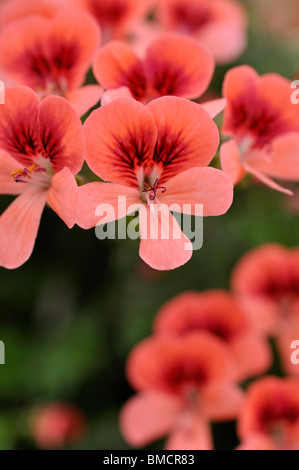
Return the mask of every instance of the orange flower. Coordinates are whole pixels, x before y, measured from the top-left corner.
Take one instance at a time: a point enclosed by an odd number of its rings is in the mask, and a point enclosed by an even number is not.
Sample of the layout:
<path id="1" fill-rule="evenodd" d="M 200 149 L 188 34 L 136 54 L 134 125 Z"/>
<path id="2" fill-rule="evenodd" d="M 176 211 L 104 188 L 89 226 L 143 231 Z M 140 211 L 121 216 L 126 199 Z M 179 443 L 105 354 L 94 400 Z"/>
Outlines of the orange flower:
<path id="1" fill-rule="evenodd" d="M 191 332 L 197 332 L 208 331 L 222 341 L 230 352 L 235 362 L 236 368 L 236 377 L 239 381 L 249 377 L 263 373 L 270 367 L 272 358 L 271 351 L 265 337 L 252 327 L 247 317 L 231 294 L 221 290 L 212 290 L 201 293 L 193 292 L 186 292 L 175 297 L 165 304 L 158 312 L 154 326 L 154 333 L 181 337 Z"/>
<path id="2" fill-rule="evenodd" d="M 232 286 L 239 298 L 240 303 L 254 324 L 256 328 L 275 338 L 277 344 L 284 369 L 291 374 L 299 374 L 299 370 L 297 365 L 292 364 L 291 359 L 292 350 L 291 343 L 299 338 L 299 248 L 288 249 L 278 245 L 268 244 L 251 251 L 242 258 L 234 269 L 232 279 Z"/>
<path id="3" fill-rule="evenodd" d="M 271 377 L 267 377 L 254 382 L 248 389 L 247 395 L 240 416 L 238 426 L 238 433 L 241 440 L 240 450 L 299 450 L 299 381 L 294 379 Z"/>
<path id="4" fill-rule="evenodd" d="M 232 378 L 234 373 L 231 359 L 223 343 L 208 333 L 196 333 L 177 338 L 154 336 L 138 344 L 130 355 L 127 365 L 127 375 L 130 383 L 139 393 L 128 401 L 123 407 L 120 418 L 121 432 L 130 445 L 138 447 L 143 446 L 153 441 L 168 435 L 166 446 L 167 450 L 209 449 L 213 447 L 209 421 L 222 421 L 234 419 L 238 413 L 243 399 L 243 393 L 233 382 Z"/>
<path id="5" fill-rule="evenodd" d="M 74 175 L 80 171 L 84 160 L 84 139 L 80 119 L 67 101 L 59 97 L 47 97 L 41 103 L 38 97 L 31 89 L 24 87 L 13 87 L 6 90 L 6 104 L 0 106 L 0 193 L 18 195 L 0 217 L 0 266 L 12 269 L 21 266 L 30 256 L 33 249 L 43 209 L 47 203 L 70 228 L 74 225 L 79 201 L 79 192 Z"/>
<path id="6" fill-rule="evenodd" d="M 3 31 L 0 37 L 0 66 L 6 75 L 17 84 L 29 86 L 37 92 L 41 98 L 51 95 L 57 95 L 65 97 L 73 106 L 79 115 L 83 114 L 98 102 L 102 93 L 102 88 L 97 85 L 82 86 L 87 72 L 91 64 L 92 59 L 100 40 L 99 29 L 93 18 L 86 13 L 66 9 L 62 11 L 51 19 L 40 16 L 30 16 L 11 23 Z"/>
<path id="7" fill-rule="evenodd" d="M 155 98 L 166 95 L 173 95 L 188 98 L 196 98 L 205 92 L 212 78 L 214 67 L 214 62 L 210 53 L 199 43 L 191 38 L 176 34 L 167 34 L 154 41 L 148 46 L 144 59 L 139 58 L 130 45 L 119 41 L 113 41 L 99 49 L 96 55 L 93 68 L 94 74 L 100 84 L 108 90 L 127 87 L 132 97 L 145 103 Z"/>
<path id="8" fill-rule="evenodd" d="M 241 66 L 232 69 L 227 73 L 223 88 L 223 94 L 227 101 L 222 129 L 222 133 L 234 138 L 221 146 L 221 161 L 223 170 L 230 176 L 234 184 L 242 180 L 246 173 L 250 173 L 269 187 L 288 194 L 293 193 L 274 182 L 271 178 L 276 178 L 289 181 L 299 181 L 299 108 L 291 102 L 291 82 L 278 74 L 267 74 L 260 77 L 250 66 Z"/>

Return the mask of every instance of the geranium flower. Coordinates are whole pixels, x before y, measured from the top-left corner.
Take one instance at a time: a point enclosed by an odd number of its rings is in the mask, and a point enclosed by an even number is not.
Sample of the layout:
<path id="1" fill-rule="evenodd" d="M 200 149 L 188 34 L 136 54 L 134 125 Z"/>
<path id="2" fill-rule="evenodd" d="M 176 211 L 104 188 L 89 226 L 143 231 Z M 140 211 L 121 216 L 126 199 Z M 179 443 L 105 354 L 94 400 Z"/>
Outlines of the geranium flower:
<path id="1" fill-rule="evenodd" d="M 268 376 L 253 383 L 248 389 L 247 395 L 240 416 L 238 426 L 238 434 L 241 440 L 240 450 L 299 450 L 299 383 L 298 379 L 272 377 Z"/>
<path id="2" fill-rule="evenodd" d="M 298 367 L 292 364 L 290 359 L 292 351 L 291 344 L 293 340 L 299 339 L 299 248 L 287 249 L 281 246 L 273 244 L 266 244 L 246 254 L 235 267 L 232 277 L 232 286 L 237 295 L 243 308 L 254 323 L 256 328 L 275 338 L 284 369 L 289 373 L 295 374 L 299 373 Z"/>
<path id="3" fill-rule="evenodd" d="M 233 61 L 241 55 L 245 48 L 247 41 L 246 37 L 247 21 L 246 11 L 238 1 L 231 0 L 191 0 L 160 0 L 157 3 L 157 18 L 163 26 L 168 29 L 187 34 L 193 35 L 206 45 L 213 55 L 218 63 L 225 63 Z"/>
<path id="4" fill-rule="evenodd" d="M 292 193 L 273 181 L 271 177 L 289 181 L 299 181 L 299 116 L 298 109 L 291 101 L 291 82 L 276 74 L 267 74 L 260 77 L 250 66 L 240 66 L 229 71 L 226 76 L 223 89 L 223 94 L 227 101 L 222 132 L 234 138 L 221 146 L 221 161 L 223 170 L 229 175 L 235 184 L 243 179 L 246 173 L 249 173 L 267 185 L 276 190 L 290 194 Z"/>
<path id="5" fill-rule="evenodd" d="M 146 445 L 167 435 L 166 450 L 207 450 L 212 449 L 213 445 L 209 421 L 224 421 L 234 419 L 237 415 L 243 400 L 243 393 L 233 382 L 233 369 L 230 356 L 227 350 L 219 340 L 207 333 L 197 333 L 178 338 L 155 336 L 145 340 L 135 347 L 128 359 L 127 368 L 127 376 L 131 386 L 139 392 L 125 404 L 121 412 L 120 425 L 123 436 L 130 445 L 137 447 Z"/>
<path id="6" fill-rule="evenodd" d="M 77 222 L 80 227 L 87 229 L 100 224 L 96 211 L 97 206 L 109 204 L 114 210 L 103 223 L 121 218 L 128 214 L 130 204 L 135 204 L 135 212 L 139 209 L 139 221 L 141 237 L 140 257 L 153 268 L 161 270 L 173 269 L 187 262 L 192 254 L 192 244 L 182 233 L 178 223 L 171 214 L 168 207 L 175 203 L 179 212 L 185 211 L 188 215 L 197 213 L 195 204 L 203 204 L 203 215 L 219 215 L 225 213 L 231 205 L 233 195 L 231 182 L 227 176 L 219 170 L 207 167 L 218 147 L 218 129 L 207 113 L 198 105 L 182 98 L 172 97 L 162 97 L 145 106 L 132 99 L 119 99 L 93 112 L 84 124 L 87 147 L 87 163 L 95 174 L 112 184 L 95 182 L 80 187 L 80 205 Z M 120 198 L 126 198 L 119 210 Z"/>
<path id="7" fill-rule="evenodd" d="M 71 403 L 63 402 L 52 402 L 45 404 L 34 411 L 31 421 L 31 430 L 36 446 L 41 449 L 50 449 L 48 450 L 58 449 L 75 442 L 81 438 L 85 434 L 87 426 L 86 418 L 81 410 Z"/>
<path id="8" fill-rule="evenodd" d="M 130 45 L 119 41 L 112 41 L 98 50 L 94 62 L 93 71 L 96 78 L 103 87 L 109 90 L 117 89 L 121 87 L 127 87 L 134 98 L 144 103 L 164 95 L 173 95 L 188 98 L 196 98 L 205 92 L 212 78 L 214 67 L 214 60 L 210 53 L 197 41 L 182 35 L 174 34 L 166 34 L 151 43 L 147 49 L 144 59 L 139 58 Z"/>
<path id="9" fill-rule="evenodd" d="M 160 309 L 155 319 L 154 328 L 155 334 L 159 334 L 182 337 L 191 332 L 207 331 L 214 335 L 223 342 L 230 352 L 235 362 L 236 370 L 236 378 L 240 381 L 251 376 L 259 375 L 264 372 L 270 367 L 272 360 L 272 354 L 265 337 L 252 327 L 246 315 L 230 293 L 220 290 L 211 290 L 200 293 L 196 292 L 185 292 L 173 298 Z"/>
<path id="10" fill-rule="evenodd" d="M 73 0 L 73 4 L 87 11 L 93 15 L 101 27 L 103 34 L 103 40 L 105 43 L 113 39 L 118 39 L 124 37 L 130 30 L 132 23 L 145 15 L 152 0 Z"/>
<path id="11" fill-rule="evenodd" d="M 86 13 L 65 9 L 51 19 L 40 16 L 30 16 L 11 23 L 3 31 L 0 37 L 0 66 L 7 75 L 17 84 L 29 86 L 36 91 L 41 98 L 53 94 L 65 97 L 73 106 L 80 116 L 86 112 L 99 101 L 102 94 L 102 88 L 97 85 L 82 86 L 87 72 L 100 39 L 98 26 L 92 17 Z"/>
<path id="12" fill-rule="evenodd" d="M 24 87 L 13 87 L 6 90 L 6 104 L 0 106 L 0 193 L 5 194 L 19 195 L 0 217 L 0 266 L 11 269 L 16 268 L 25 263 L 32 253 L 43 209 L 47 203 L 70 228 L 74 225 L 76 217 L 78 204 L 78 189 L 74 175 L 81 169 L 84 159 L 84 139 L 80 119 L 67 101 L 60 97 L 47 97 L 41 103 L 38 97 L 31 89 Z"/>

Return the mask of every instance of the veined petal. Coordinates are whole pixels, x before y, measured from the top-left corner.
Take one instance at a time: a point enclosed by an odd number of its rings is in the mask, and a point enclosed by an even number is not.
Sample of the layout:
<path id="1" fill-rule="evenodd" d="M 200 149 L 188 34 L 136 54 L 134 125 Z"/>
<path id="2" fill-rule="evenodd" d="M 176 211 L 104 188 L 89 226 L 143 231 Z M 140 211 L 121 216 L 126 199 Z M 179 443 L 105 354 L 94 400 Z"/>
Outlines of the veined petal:
<path id="1" fill-rule="evenodd" d="M 41 101 L 39 120 L 40 124 L 40 137 L 44 152 L 44 156 L 50 159 L 54 171 L 58 172 L 67 166 L 73 174 L 77 174 L 80 170 L 84 162 L 85 148 L 83 132 L 81 122 L 77 114 L 69 103 L 63 98 L 55 96 L 50 96 Z"/>
<path id="2" fill-rule="evenodd" d="M 138 188 L 139 184 L 136 175 L 142 168 L 151 167 L 152 163 L 152 157 L 155 146 L 157 133 L 155 125 L 150 112 L 140 103 L 132 99 L 124 98 L 112 102 L 102 108 L 95 110 L 89 117 L 84 124 L 84 128 L 86 140 L 86 159 L 88 164 L 93 171 L 104 180 L 123 185 L 127 185 Z"/>
<path id="3" fill-rule="evenodd" d="M 200 105 L 182 98 L 174 97 L 163 97 L 155 100 L 147 105 L 147 109 L 151 112 L 158 130 L 158 138 L 154 156 L 154 162 L 162 173 L 159 181 L 164 183 L 169 179 L 179 173 L 193 167 L 200 167 L 208 165 L 217 151 L 219 140 L 219 133 L 216 125 L 207 113 Z"/>
<path id="4" fill-rule="evenodd" d="M 203 94 L 211 81 L 214 70 L 214 61 L 212 56 L 208 50 L 197 41 L 184 35 L 174 34 L 169 33 L 164 35 L 153 41 L 147 49 L 145 62 L 147 75 L 149 81 L 149 85 L 153 93 L 156 97 L 168 95 L 180 96 L 186 98 L 195 98 Z"/>
<path id="5" fill-rule="evenodd" d="M 10 156 L 7 152 L 0 150 L 0 194 L 8 194 L 17 195 L 21 193 L 25 190 L 28 189 L 26 184 L 18 183 L 14 180 L 12 176 L 12 172 L 18 169 L 20 165 L 20 163 Z"/>
<path id="6" fill-rule="evenodd" d="M 45 192 L 33 188 L 26 191 L 15 199 L 0 217 L 0 237 L 1 241 L 0 248 L 0 265 L 8 269 L 13 269 L 17 268 L 26 262 L 32 253 L 35 242 L 42 212 L 44 208 L 46 200 Z"/>

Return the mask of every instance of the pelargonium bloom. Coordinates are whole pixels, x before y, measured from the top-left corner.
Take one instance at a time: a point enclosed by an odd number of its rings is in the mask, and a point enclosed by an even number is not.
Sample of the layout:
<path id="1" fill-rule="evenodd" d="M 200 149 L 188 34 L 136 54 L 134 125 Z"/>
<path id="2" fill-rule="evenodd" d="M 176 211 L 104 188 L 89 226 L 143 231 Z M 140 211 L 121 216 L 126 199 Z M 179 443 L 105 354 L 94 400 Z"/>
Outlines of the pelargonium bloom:
<path id="1" fill-rule="evenodd" d="M 243 393 L 233 381 L 233 368 L 230 355 L 227 350 L 219 340 L 208 333 L 195 333 L 180 338 L 155 336 L 143 341 L 135 347 L 128 359 L 127 368 L 127 376 L 131 386 L 139 392 L 125 404 L 121 412 L 120 423 L 122 433 L 127 442 L 134 447 L 138 447 L 146 445 L 152 441 L 168 436 L 166 449 L 173 450 L 207 450 L 212 449 L 213 445 L 209 422 L 232 420 L 236 418 L 243 400 Z"/>
<path id="2" fill-rule="evenodd" d="M 289 374 L 299 374 L 298 366 L 292 364 L 290 359 L 292 351 L 291 346 L 292 341 L 298 339 L 299 327 L 299 248 L 289 249 L 282 246 L 273 244 L 266 244 L 247 253 L 237 264 L 232 274 L 232 286 L 243 308 L 254 323 L 256 328 L 275 338 L 284 368 Z"/>
<path id="3" fill-rule="evenodd" d="M 6 90 L 6 104 L 0 106 L 0 193 L 5 194 L 19 195 L 0 216 L 0 266 L 10 269 L 16 268 L 25 263 L 32 253 L 43 209 L 47 203 L 70 228 L 74 225 L 77 212 L 79 192 L 74 175 L 80 171 L 84 160 L 84 138 L 80 119 L 66 100 L 60 97 L 47 97 L 41 102 L 36 94 L 31 89 L 24 87 L 13 87 Z"/>
<path id="4" fill-rule="evenodd" d="M 241 66 L 231 69 L 226 76 L 223 88 L 223 95 L 227 101 L 222 129 L 222 133 L 231 136 L 233 139 L 223 144 L 221 148 L 221 161 L 223 170 L 229 175 L 235 184 L 242 180 L 248 172 L 264 183 L 274 189 L 290 194 L 290 192 L 274 182 L 272 178 L 290 181 L 299 181 L 299 116 L 298 107 L 291 103 L 291 82 L 279 75 L 275 74 L 258 75 L 255 70 L 248 66 Z"/>
<path id="5" fill-rule="evenodd" d="M 6 75 L 13 80 L 16 84 L 29 86 L 36 91 L 41 98 L 50 95 L 58 95 L 68 99 L 80 116 L 86 112 L 99 101 L 102 94 L 102 88 L 97 85 L 82 86 L 100 40 L 100 35 L 98 25 L 90 15 L 84 12 L 64 9 L 53 18 L 47 18 L 40 16 L 30 16 L 13 22 L 5 27 L 0 37 L 0 66 Z"/>
<path id="6" fill-rule="evenodd" d="M 240 450 L 299 450 L 299 380 L 290 378 L 280 378 L 268 376 L 253 383 L 248 389 L 247 396 L 241 411 L 238 426 L 238 434 L 241 441 Z"/>
<path id="7" fill-rule="evenodd" d="M 192 332 L 208 331 L 222 341 L 230 352 L 235 362 L 236 370 L 236 377 L 239 381 L 252 376 L 258 375 L 264 372 L 270 367 L 272 359 L 271 351 L 265 337 L 252 327 L 246 315 L 232 295 L 226 291 L 218 290 L 211 290 L 200 293 L 196 292 L 185 292 L 175 297 L 162 306 L 155 319 L 154 328 L 155 334 L 181 337 Z"/>
<path id="8" fill-rule="evenodd" d="M 152 42 L 147 48 L 144 59 L 139 58 L 130 45 L 120 41 L 112 41 L 99 49 L 94 60 L 93 71 L 96 78 L 101 85 L 108 90 L 127 87 L 134 98 L 144 103 L 164 95 L 173 95 L 188 98 L 197 98 L 205 92 L 212 78 L 214 67 L 214 60 L 210 53 L 197 41 L 184 35 L 172 34 L 166 34 Z"/>
<path id="9" fill-rule="evenodd" d="M 159 270 L 173 269 L 187 262 L 192 255 L 192 245 L 189 239 L 182 233 L 178 223 L 169 210 L 170 206 L 176 205 L 176 211 L 196 215 L 196 204 L 203 204 L 203 216 L 224 214 L 232 203 L 233 192 L 231 182 L 224 172 L 207 166 L 217 150 L 219 139 L 217 127 L 207 113 L 198 105 L 182 98 L 172 97 L 163 97 L 155 100 L 146 106 L 130 98 L 119 99 L 93 112 L 85 122 L 84 127 L 87 149 L 86 160 L 92 171 L 107 183 L 95 182 L 80 187 L 80 205 L 77 222 L 82 228 L 88 229 L 100 223 L 95 211 L 99 205 L 110 204 L 114 209 L 113 214 L 108 214 L 105 223 L 127 216 L 131 205 L 135 206 L 134 213 L 139 209 L 139 222 L 141 238 L 140 251 L 141 258 L 152 267 Z M 123 207 L 119 208 L 119 200 L 124 197 Z M 153 228 L 155 235 L 151 236 Z"/>
<path id="10" fill-rule="evenodd" d="M 105 43 L 113 39 L 117 39 L 121 38 L 130 32 L 130 27 L 133 23 L 144 15 L 145 15 L 152 0 L 73 0 L 73 4 L 87 11 L 93 15 L 101 27 L 103 34 L 103 39 Z"/>
<path id="11" fill-rule="evenodd" d="M 86 424 L 86 418 L 81 410 L 71 403 L 65 402 L 51 402 L 46 404 L 45 404 L 34 411 L 31 421 L 31 430 L 33 438 L 37 447 L 41 449 L 50 449 L 48 450 L 58 449 L 75 442 L 85 434 L 87 425 Z"/>
<path id="12" fill-rule="evenodd" d="M 247 40 L 246 36 L 247 22 L 247 16 L 244 7 L 238 2 L 234 0 L 160 0 L 157 3 L 157 17 L 161 24 L 168 29 L 187 34 L 193 35 L 206 45 L 213 55 L 218 63 L 225 63 L 230 62 L 239 57 L 246 47 Z"/>
<path id="13" fill-rule="evenodd" d="M 173 450 L 212 449 L 213 445 L 209 422 L 232 420 L 236 418 L 243 400 L 243 392 L 233 381 L 233 368 L 230 355 L 221 342 L 208 333 L 192 333 L 181 338 L 154 336 L 143 341 L 135 347 L 128 359 L 127 368 L 127 376 L 131 386 L 139 392 L 125 404 L 121 412 L 120 423 L 122 433 L 127 442 L 134 447 L 140 447 L 160 438 L 167 436 L 166 449 Z"/>

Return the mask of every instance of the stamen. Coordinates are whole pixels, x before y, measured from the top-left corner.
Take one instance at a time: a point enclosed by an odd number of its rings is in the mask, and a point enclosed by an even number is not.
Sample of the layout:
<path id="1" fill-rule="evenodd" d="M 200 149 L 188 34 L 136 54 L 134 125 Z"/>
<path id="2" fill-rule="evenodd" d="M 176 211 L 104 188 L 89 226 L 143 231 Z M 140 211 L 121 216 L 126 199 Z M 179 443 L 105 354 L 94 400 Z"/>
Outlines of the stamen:
<path id="1" fill-rule="evenodd" d="M 163 195 L 166 191 L 166 188 L 162 186 L 159 186 L 159 179 L 156 179 L 153 186 L 152 186 L 146 182 L 144 182 L 144 185 L 147 186 L 147 189 L 142 190 L 142 192 L 152 192 L 154 193 L 149 196 L 150 201 L 154 201 L 156 199 L 157 191 L 159 190 L 163 191 L 162 192 Z"/>
<path id="2" fill-rule="evenodd" d="M 47 171 L 43 168 L 36 166 L 38 165 L 33 164 L 27 168 L 22 169 L 18 169 L 12 172 L 11 175 L 15 181 L 15 182 L 19 183 L 20 182 L 24 183 L 28 183 L 31 178 L 32 173 L 40 172 L 44 172 Z"/>

